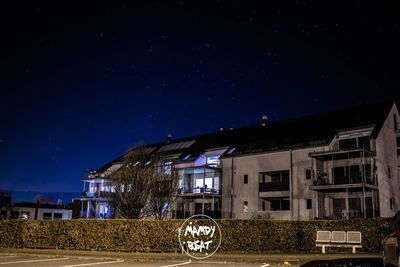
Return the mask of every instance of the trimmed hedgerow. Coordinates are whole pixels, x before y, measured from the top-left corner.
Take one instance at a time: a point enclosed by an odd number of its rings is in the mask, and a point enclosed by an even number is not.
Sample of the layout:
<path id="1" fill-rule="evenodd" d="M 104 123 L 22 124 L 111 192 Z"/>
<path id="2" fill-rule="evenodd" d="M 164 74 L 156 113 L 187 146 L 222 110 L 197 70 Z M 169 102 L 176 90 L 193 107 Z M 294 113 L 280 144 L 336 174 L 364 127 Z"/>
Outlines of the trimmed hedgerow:
<path id="1" fill-rule="evenodd" d="M 0 247 L 28 248 L 51 248 L 89 250 L 147 252 L 179 252 L 178 229 L 184 220 L 159 221 L 139 220 L 84 220 L 57 220 L 51 221 L 17 220 L 0 221 Z M 254 253 L 269 252 L 311 252 L 316 251 L 315 244 L 317 230 L 329 230 L 360 231 L 362 235 L 362 251 L 369 252 L 382 252 L 381 242 L 388 230 L 390 220 L 379 218 L 373 219 L 302 221 L 247 220 L 239 220 L 225 219 L 217 220 L 221 228 L 222 234 L 222 242 L 219 250 L 225 252 L 250 252 Z"/>

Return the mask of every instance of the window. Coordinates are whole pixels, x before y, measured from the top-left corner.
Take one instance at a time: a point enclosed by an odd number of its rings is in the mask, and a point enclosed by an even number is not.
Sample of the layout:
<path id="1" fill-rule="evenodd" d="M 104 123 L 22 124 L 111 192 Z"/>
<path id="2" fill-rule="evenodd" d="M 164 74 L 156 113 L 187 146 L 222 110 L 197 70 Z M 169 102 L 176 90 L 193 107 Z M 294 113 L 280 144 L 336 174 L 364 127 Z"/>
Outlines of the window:
<path id="1" fill-rule="evenodd" d="M 394 208 L 394 198 L 390 198 L 390 209 L 393 210 Z"/>
<path id="2" fill-rule="evenodd" d="M 203 192 L 204 189 L 206 191 L 213 188 L 213 178 L 211 177 L 207 177 L 205 178 L 200 175 L 197 176 L 195 175 L 194 193 L 198 193 Z"/>
<path id="3" fill-rule="evenodd" d="M 206 164 L 212 166 L 219 166 L 220 161 L 219 160 L 219 156 L 208 156 L 206 159 Z"/>
<path id="4" fill-rule="evenodd" d="M 396 140 L 397 154 L 399 160 L 400 158 L 400 137 L 397 137 Z"/>
<path id="5" fill-rule="evenodd" d="M 230 149 L 230 150 L 226 153 L 230 155 L 235 151 L 236 147 L 234 147 Z"/>
<path id="6" fill-rule="evenodd" d="M 10 215 L 10 219 L 18 219 L 19 217 L 19 211 L 11 211 Z"/>
<path id="7" fill-rule="evenodd" d="M 364 137 L 359 137 L 357 138 L 358 144 L 358 148 L 361 148 L 370 149 L 370 138 L 366 136 Z"/>
<path id="8" fill-rule="evenodd" d="M 289 199 L 285 198 L 276 198 L 272 199 L 263 199 L 262 202 L 262 210 L 265 211 L 277 211 L 290 210 L 290 204 Z"/>
<path id="9" fill-rule="evenodd" d="M 355 148 L 357 147 L 357 143 L 356 138 L 351 138 L 349 139 L 343 139 L 339 140 L 339 149 L 350 149 Z"/>
<path id="10" fill-rule="evenodd" d="M 7 219 L 7 211 L 5 210 L 1 210 L 0 215 L 0 219 Z"/>
<path id="11" fill-rule="evenodd" d="M 246 175 L 248 174 L 244 175 L 244 184 L 248 184 L 248 175 Z"/>
<path id="12" fill-rule="evenodd" d="M 61 220 L 62 218 L 62 213 L 54 213 L 53 217 L 54 215 L 54 220 L 58 220 L 56 219 Z"/>
<path id="13" fill-rule="evenodd" d="M 286 210 L 290 210 L 289 200 L 287 199 L 272 199 L 270 202 L 272 212 L 273 211 Z"/>
<path id="14" fill-rule="evenodd" d="M 387 176 L 388 178 L 392 178 L 391 171 L 391 167 L 388 167 L 387 170 Z"/>
<path id="15" fill-rule="evenodd" d="M 260 173 L 259 178 L 259 192 L 281 191 L 287 191 L 290 189 L 289 182 L 289 172 L 290 171 L 286 170 L 284 171 L 280 171 L 268 172 Z"/>
<path id="16" fill-rule="evenodd" d="M 364 178 L 365 178 L 365 182 L 370 182 L 371 176 L 371 166 L 370 164 L 367 164 L 363 165 L 356 165 L 344 166 L 336 167 L 332 168 L 332 171 L 334 180 L 334 184 L 345 184 L 360 183 L 364 182 Z"/>
<path id="17" fill-rule="evenodd" d="M 361 148 L 370 149 L 370 138 L 367 136 L 363 136 L 361 137 L 344 139 L 340 139 L 339 142 L 339 149 L 348 149 Z"/>
<path id="18" fill-rule="evenodd" d="M 30 212 L 24 211 L 22 211 L 22 213 L 21 218 L 24 219 L 29 219 L 30 217 Z"/>
<path id="19" fill-rule="evenodd" d="M 248 201 L 243 201 L 243 212 L 247 213 L 248 211 Z"/>
<path id="20" fill-rule="evenodd" d="M 311 168 L 307 168 L 306 171 L 306 179 L 311 179 L 313 175 L 313 170 Z"/>
<path id="21" fill-rule="evenodd" d="M 168 175 L 172 173 L 172 162 L 165 162 L 163 168 L 163 173 Z"/>
<path id="22" fill-rule="evenodd" d="M 52 213 L 46 212 L 44 212 L 43 215 L 43 220 L 47 220 L 52 219 Z"/>
<path id="23" fill-rule="evenodd" d="M 394 127 L 394 131 L 397 131 L 398 130 L 398 126 L 397 117 L 395 113 L 393 116 Z"/>
<path id="24" fill-rule="evenodd" d="M 312 209 L 312 199 L 306 199 L 307 210 L 308 209 Z"/>
<path id="25" fill-rule="evenodd" d="M 260 183 L 264 183 L 279 182 L 288 182 L 289 180 L 289 171 L 276 171 L 274 172 L 268 172 L 262 173 Z"/>

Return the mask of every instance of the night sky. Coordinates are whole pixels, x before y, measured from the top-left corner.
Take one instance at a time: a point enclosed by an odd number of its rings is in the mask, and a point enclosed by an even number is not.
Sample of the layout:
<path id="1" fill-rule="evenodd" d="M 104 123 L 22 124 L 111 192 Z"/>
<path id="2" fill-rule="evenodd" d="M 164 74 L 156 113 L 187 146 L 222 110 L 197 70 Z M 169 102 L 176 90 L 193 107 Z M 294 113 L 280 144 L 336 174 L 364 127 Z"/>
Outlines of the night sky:
<path id="1" fill-rule="evenodd" d="M 141 2 L 95 1 L 6 1 L 0 8 L 1 31 L 0 54 L 0 189 L 64 192 L 79 192 L 83 189 L 81 181 L 87 169 L 100 167 L 139 142 L 151 143 L 164 140 L 169 132 L 176 138 L 216 131 L 221 127 L 240 127 L 258 123 L 265 113 L 272 121 L 385 100 L 400 100 L 400 52 L 400 20 L 396 8 L 389 6 L 383 1 L 322 1 L 318 4 L 307 1 L 262 1 L 258 3 L 247 1 L 146 1 Z"/>

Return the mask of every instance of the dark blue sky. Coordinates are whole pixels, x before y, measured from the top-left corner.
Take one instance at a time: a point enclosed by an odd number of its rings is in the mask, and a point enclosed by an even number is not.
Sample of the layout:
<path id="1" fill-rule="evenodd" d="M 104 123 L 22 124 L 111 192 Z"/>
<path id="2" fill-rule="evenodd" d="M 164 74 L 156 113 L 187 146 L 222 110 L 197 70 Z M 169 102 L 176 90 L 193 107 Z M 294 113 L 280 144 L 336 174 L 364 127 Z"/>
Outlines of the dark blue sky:
<path id="1" fill-rule="evenodd" d="M 148 143 L 164 140 L 169 132 L 176 138 L 195 134 L 216 131 L 221 127 L 239 127 L 257 123 L 265 113 L 272 121 L 367 103 L 400 99 L 399 51 L 400 21 L 393 8 L 383 1 L 334 1 L 317 4 L 307 1 L 269 1 L 272 3 L 241 1 L 146 1 L 134 3 L 130 1 L 89 2 L 53 1 L 14 1 L 1 7 L 0 84 L 0 188 L 12 190 L 67 191 L 81 192 L 81 180 L 87 168 L 96 168 L 113 159 L 140 141 Z"/>

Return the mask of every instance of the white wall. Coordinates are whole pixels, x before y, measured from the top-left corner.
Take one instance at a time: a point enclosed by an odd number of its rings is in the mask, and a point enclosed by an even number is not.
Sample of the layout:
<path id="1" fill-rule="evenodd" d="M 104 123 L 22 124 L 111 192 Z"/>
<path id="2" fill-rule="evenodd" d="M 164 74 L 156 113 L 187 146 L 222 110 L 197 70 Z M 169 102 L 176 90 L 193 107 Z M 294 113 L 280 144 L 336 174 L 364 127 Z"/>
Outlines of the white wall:
<path id="1" fill-rule="evenodd" d="M 223 216 L 229 217 L 231 210 L 231 198 L 230 200 L 231 190 L 232 161 L 233 159 L 233 208 L 234 218 L 250 218 L 256 216 L 269 216 L 274 219 L 295 220 L 308 220 L 314 218 L 314 200 L 312 209 L 308 210 L 306 204 L 306 199 L 315 199 L 315 192 L 308 189 L 312 183 L 312 179 L 306 180 L 306 169 L 312 167 L 312 159 L 307 155 L 311 152 L 324 150 L 323 146 L 314 148 L 280 151 L 254 155 L 242 156 L 233 158 L 222 159 L 223 171 L 223 201 L 222 206 L 223 212 Z M 292 182 L 291 191 L 260 193 L 271 196 L 277 194 L 292 199 L 292 206 L 290 211 L 259 211 L 259 173 L 264 172 L 276 171 L 287 170 L 292 171 Z M 243 184 L 243 175 L 248 174 L 248 184 Z M 243 201 L 248 201 L 248 207 L 247 212 L 244 212 Z M 292 170 L 291 169 L 291 157 L 292 159 Z"/>
<path id="2" fill-rule="evenodd" d="M 376 140 L 376 161 L 378 180 L 380 207 L 380 213 L 381 217 L 392 217 L 400 207 L 400 188 L 398 168 L 396 145 L 396 135 L 394 126 L 393 115 L 396 114 L 398 122 L 400 120 L 400 116 L 398 111 L 394 105 L 393 106 L 382 127 Z M 394 198 L 394 205 L 393 209 L 390 209 L 390 199 Z M 391 178 L 388 177 L 388 167 L 391 167 Z"/>
<path id="3" fill-rule="evenodd" d="M 61 213 L 62 215 L 62 219 L 65 220 L 72 219 L 72 210 L 60 209 L 55 209 L 39 208 L 38 210 L 38 214 L 37 218 L 38 220 L 42 220 L 43 218 L 43 214 L 46 213 L 51 213 L 51 219 L 54 219 L 54 214 L 57 213 Z"/>

